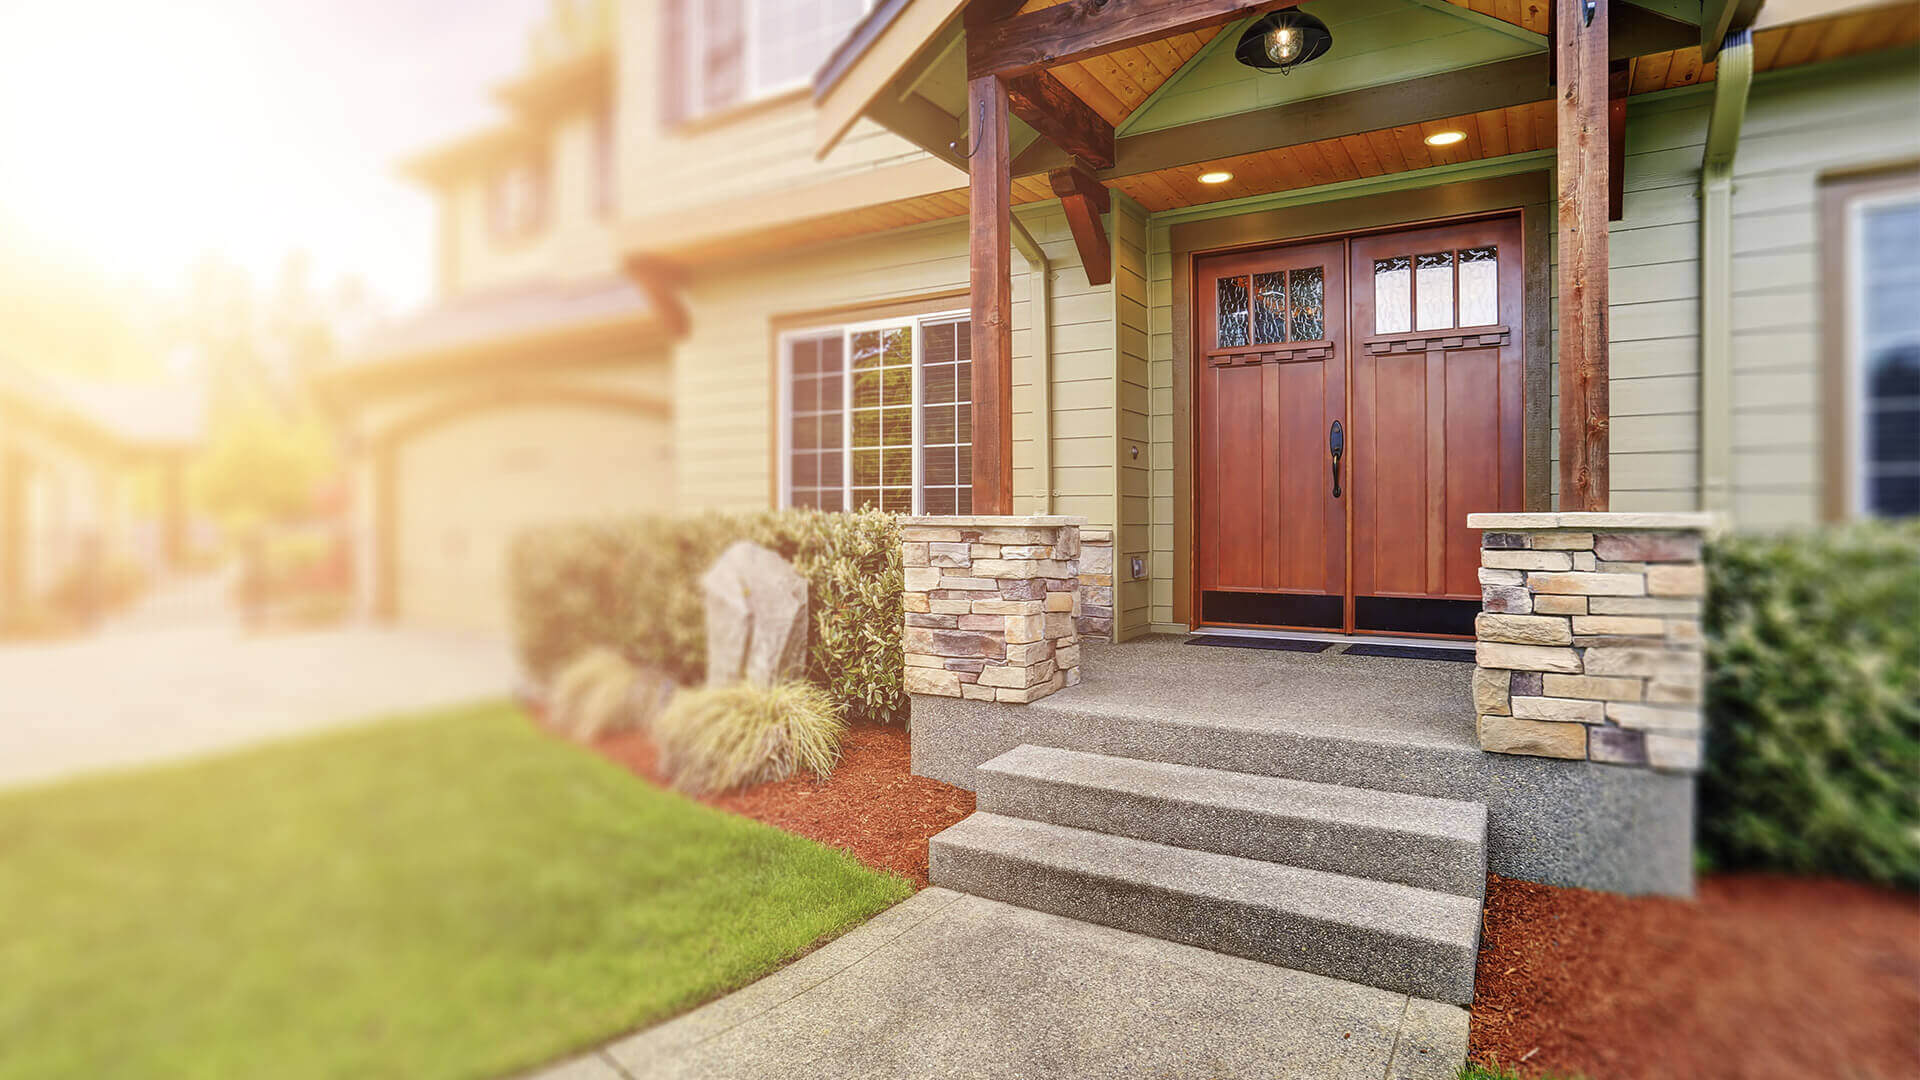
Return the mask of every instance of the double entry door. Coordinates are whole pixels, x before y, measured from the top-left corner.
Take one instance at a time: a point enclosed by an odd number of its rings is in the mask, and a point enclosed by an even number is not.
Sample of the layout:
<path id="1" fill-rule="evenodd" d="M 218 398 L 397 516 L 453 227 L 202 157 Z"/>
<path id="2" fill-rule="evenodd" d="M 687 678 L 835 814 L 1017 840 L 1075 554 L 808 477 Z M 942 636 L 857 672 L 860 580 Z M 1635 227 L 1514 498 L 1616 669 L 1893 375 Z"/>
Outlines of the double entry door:
<path id="1" fill-rule="evenodd" d="M 1467 637 L 1480 604 L 1478 533 L 1465 527 L 1468 513 L 1523 509 L 1525 499 L 1522 406 L 1524 319 L 1521 226 L 1516 216 L 1201 256 L 1195 262 L 1195 623 L 1203 625 Z"/>

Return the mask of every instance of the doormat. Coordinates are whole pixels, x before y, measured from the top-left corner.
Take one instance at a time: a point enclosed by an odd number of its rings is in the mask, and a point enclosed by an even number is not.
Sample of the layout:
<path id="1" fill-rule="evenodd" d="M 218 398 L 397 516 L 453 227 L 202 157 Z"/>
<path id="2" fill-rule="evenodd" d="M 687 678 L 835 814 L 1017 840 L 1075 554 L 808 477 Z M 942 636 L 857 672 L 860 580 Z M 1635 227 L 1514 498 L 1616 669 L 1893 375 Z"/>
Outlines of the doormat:
<path id="1" fill-rule="evenodd" d="M 1469 663 L 1474 663 L 1476 658 L 1474 650 L 1386 644 L 1354 644 L 1344 650 L 1345 655 L 1370 656 Z"/>
<path id="2" fill-rule="evenodd" d="M 1275 651 L 1304 652 L 1317 653 L 1330 648 L 1331 642 L 1289 639 L 1243 637 L 1220 635 L 1196 635 L 1188 638 L 1186 644 L 1190 645 Z"/>

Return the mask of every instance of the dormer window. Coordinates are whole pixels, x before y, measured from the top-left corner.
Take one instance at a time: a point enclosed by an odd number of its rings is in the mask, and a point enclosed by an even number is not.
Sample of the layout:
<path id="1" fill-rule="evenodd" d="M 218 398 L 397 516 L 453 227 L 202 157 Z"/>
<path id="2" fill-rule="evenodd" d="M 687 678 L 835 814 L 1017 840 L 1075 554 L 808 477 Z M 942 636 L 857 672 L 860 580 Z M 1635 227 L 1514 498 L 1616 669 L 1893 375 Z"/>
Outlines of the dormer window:
<path id="1" fill-rule="evenodd" d="M 871 7 L 871 0 L 668 0 L 668 119 L 679 123 L 802 88 Z"/>
<path id="2" fill-rule="evenodd" d="M 489 188 L 489 230 L 495 241 L 510 242 L 520 241 L 536 233 L 544 226 L 548 203 L 548 175 L 544 162 L 529 157 L 504 168 L 495 174 Z"/>

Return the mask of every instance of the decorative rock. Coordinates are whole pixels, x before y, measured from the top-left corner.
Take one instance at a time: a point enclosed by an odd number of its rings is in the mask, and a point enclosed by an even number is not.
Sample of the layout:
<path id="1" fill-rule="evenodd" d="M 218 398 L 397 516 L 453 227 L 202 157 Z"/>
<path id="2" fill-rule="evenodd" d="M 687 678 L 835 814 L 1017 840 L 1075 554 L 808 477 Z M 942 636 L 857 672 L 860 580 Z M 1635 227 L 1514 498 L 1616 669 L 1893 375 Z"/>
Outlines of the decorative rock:
<path id="1" fill-rule="evenodd" d="M 1610 764 L 1643 765 L 1648 763 L 1645 733 L 1603 725 L 1596 725 L 1589 728 L 1589 756 L 1591 760 Z"/>
<path id="2" fill-rule="evenodd" d="M 1533 611 L 1532 594 L 1523 586 L 1491 586 L 1482 587 L 1483 601 L 1483 609 L 1488 612 L 1524 614 Z"/>
<path id="3" fill-rule="evenodd" d="M 1478 572 L 1478 581 L 1483 586 L 1495 585 L 1516 586 L 1524 585 L 1526 581 L 1526 575 L 1520 571 L 1493 569 L 1482 567 Z"/>
<path id="4" fill-rule="evenodd" d="M 1589 597 L 1574 595 L 1540 594 L 1533 596 L 1531 602 L 1533 612 L 1539 614 L 1566 615 L 1584 615 L 1588 613 Z"/>
<path id="5" fill-rule="evenodd" d="M 1556 532 L 1530 533 L 1530 547 L 1537 550 L 1558 550 L 1581 551 L 1591 550 L 1594 545 L 1594 534 L 1586 532 Z"/>
<path id="6" fill-rule="evenodd" d="M 1506 715 L 1510 713 L 1509 696 L 1510 673 L 1497 669 L 1476 667 L 1472 683 L 1473 695 L 1476 711 L 1481 714 Z"/>
<path id="7" fill-rule="evenodd" d="M 1573 633 L 1587 635 L 1607 635 L 1660 637 L 1666 633 L 1666 624 L 1663 619 L 1650 617 L 1603 616 L 1575 616 L 1572 620 Z"/>
<path id="8" fill-rule="evenodd" d="M 1513 669 L 1531 671 L 1577 673 L 1581 671 L 1580 656 L 1571 648 L 1559 648 L 1487 642 L 1477 643 L 1476 662 L 1483 667 Z"/>
<path id="9" fill-rule="evenodd" d="M 1584 657 L 1584 671 L 1589 674 L 1606 675 L 1666 676 L 1697 674 L 1702 667 L 1701 654 L 1654 647 L 1594 647 L 1586 650 Z"/>
<path id="10" fill-rule="evenodd" d="M 1576 675 L 1551 674 L 1543 677 L 1543 693 L 1549 696 L 1604 701 L 1639 701 L 1642 695 L 1642 681 L 1636 678 L 1619 678 Z"/>
<path id="11" fill-rule="evenodd" d="M 777 554 L 746 540 L 730 545 L 700 579 L 707 605 L 708 686 L 725 686 L 744 679 L 762 686 L 798 678 L 805 671 L 809 628 L 807 582 Z"/>
<path id="12" fill-rule="evenodd" d="M 1603 702 L 1544 697 L 1532 697 L 1516 696 L 1511 699 L 1511 711 L 1514 716 L 1528 719 L 1592 723 L 1602 722 L 1606 714 L 1606 707 Z"/>
<path id="13" fill-rule="evenodd" d="M 1481 544 L 1482 550 L 1521 550 L 1529 547 L 1527 535 L 1523 533 L 1506 533 L 1491 532 L 1482 534 Z"/>
<path id="14" fill-rule="evenodd" d="M 941 543 L 928 544 L 930 564 L 937 567 L 967 568 L 972 566 L 972 557 L 970 545 L 963 543 Z"/>
<path id="15" fill-rule="evenodd" d="M 1480 716 L 1477 730 L 1482 749 L 1495 752 L 1580 760 L 1587 756 L 1587 727 L 1581 724 L 1540 721 L 1501 716 Z"/>
<path id="16" fill-rule="evenodd" d="M 1696 708 L 1663 708 L 1651 705 L 1609 703 L 1606 707 L 1606 719 L 1622 727 L 1639 730 L 1672 733 L 1697 733 L 1701 727 L 1701 716 Z"/>
<path id="17" fill-rule="evenodd" d="M 1594 539 L 1593 548 L 1599 558 L 1614 561 L 1670 562 L 1698 562 L 1702 556 L 1702 543 L 1699 536 L 1680 533 L 1663 532 L 1659 533 L 1613 533 L 1601 535 Z"/>
<path id="18" fill-rule="evenodd" d="M 1476 617 L 1476 634 L 1480 641 L 1535 645 L 1563 645 L 1572 643 L 1572 635 L 1566 618 L 1549 616 L 1483 614 Z"/>
<path id="19" fill-rule="evenodd" d="M 1697 597 L 1704 596 L 1706 587 L 1705 570 L 1701 564 L 1685 565 L 1649 566 L 1646 573 L 1646 590 L 1649 595 L 1658 596 Z"/>
<path id="20" fill-rule="evenodd" d="M 1572 560 L 1566 552 L 1513 551 L 1483 550 L 1482 555 L 1482 567 L 1494 569 L 1553 571 L 1564 571 L 1572 568 Z"/>
<path id="21" fill-rule="evenodd" d="M 1575 594 L 1593 596 L 1637 596 L 1647 591 L 1647 580 L 1641 576 L 1576 572 L 1560 573 L 1545 572 L 1529 574 L 1526 583 L 1535 593 Z"/>
<path id="22" fill-rule="evenodd" d="M 1700 768 L 1701 750 L 1699 738 L 1692 736 L 1678 736 L 1650 733 L 1644 736 L 1648 761 L 1653 768 L 1671 771 L 1696 771 Z"/>
<path id="23" fill-rule="evenodd" d="M 1698 600 L 1636 596 L 1606 597 L 1597 596 L 1588 600 L 1590 613 L 1598 615 L 1676 615 L 1680 616 L 1697 615 L 1701 606 Z"/>
<path id="24" fill-rule="evenodd" d="M 1540 696 L 1543 691 L 1543 673 L 1535 671 L 1516 671 L 1511 673 L 1509 684 L 1511 695 Z"/>

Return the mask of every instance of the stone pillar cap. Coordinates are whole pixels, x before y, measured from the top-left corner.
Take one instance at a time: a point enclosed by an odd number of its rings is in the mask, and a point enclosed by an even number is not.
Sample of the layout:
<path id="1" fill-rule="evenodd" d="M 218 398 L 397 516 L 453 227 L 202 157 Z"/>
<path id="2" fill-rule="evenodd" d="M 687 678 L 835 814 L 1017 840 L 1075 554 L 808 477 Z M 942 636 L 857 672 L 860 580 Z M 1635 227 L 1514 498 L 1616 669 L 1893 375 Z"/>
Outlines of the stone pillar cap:
<path id="1" fill-rule="evenodd" d="M 1467 516 L 1468 528 L 1487 530 L 1565 529 L 1679 530 L 1706 532 L 1719 527 L 1719 515 L 1707 512 L 1531 512 L 1527 513 L 1474 513 Z"/>

